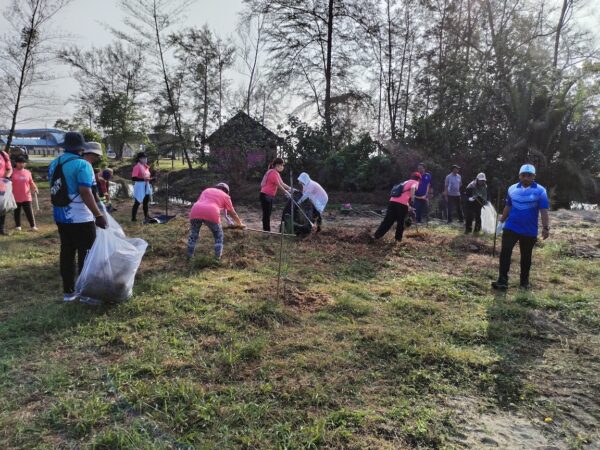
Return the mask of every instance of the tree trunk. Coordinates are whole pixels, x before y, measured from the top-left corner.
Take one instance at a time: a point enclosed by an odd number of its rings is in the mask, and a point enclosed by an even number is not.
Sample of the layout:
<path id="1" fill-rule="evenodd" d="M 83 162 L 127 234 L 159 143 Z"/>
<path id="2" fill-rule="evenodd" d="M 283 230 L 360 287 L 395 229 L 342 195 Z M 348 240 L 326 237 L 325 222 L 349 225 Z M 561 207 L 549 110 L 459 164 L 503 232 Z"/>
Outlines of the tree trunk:
<path id="1" fill-rule="evenodd" d="M 31 54 L 34 37 L 38 30 L 35 27 L 36 19 L 41 0 L 37 0 L 34 8 L 32 12 L 30 26 L 27 36 L 27 40 L 25 44 L 25 54 L 21 68 L 17 92 L 17 96 L 11 122 L 11 127 L 8 134 L 5 148 L 6 152 L 10 154 L 10 149 L 15 131 L 21 98 L 25 83 L 25 77 Z"/>
<path id="2" fill-rule="evenodd" d="M 572 0 L 563 0 L 563 3 L 559 20 L 557 25 L 556 32 L 554 49 L 553 66 L 555 68 L 557 67 L 560 39 L 563 26 L 564 28 L 566 14 Z"/>
<path id="3" fill-rule="evenodd" d="M 333 26 L 334 16 L 334 0 L 329 0 L 327 28 L 327 49 L 325 73 L 325 81 L 326 83 L 325 92 L 324 111 L 325 125 L 330 151 L 333 149 L 333 137 L 331 111 L 331 95 L 332 61 Z"/>
<path id="4" fill-rule="evenodd" d="M 155 34 L 161 65 L 162 73 L 167 93 L 169 103 L 172 111 L 177 133 L 182 147 L 184 157 L 190 171 L 192 171 L 192 164 L 185 146 L 185 142 L 179 116 L 178 115 L 178 108 L 176 108 L 171 89 L 166 68 L 162 46 L 162 42 L 160 36 L 160 32 L 158 24 L 158 15 L 156 5 L 156 0 L 153 1 L 153 16 L 155 27 Z"/>

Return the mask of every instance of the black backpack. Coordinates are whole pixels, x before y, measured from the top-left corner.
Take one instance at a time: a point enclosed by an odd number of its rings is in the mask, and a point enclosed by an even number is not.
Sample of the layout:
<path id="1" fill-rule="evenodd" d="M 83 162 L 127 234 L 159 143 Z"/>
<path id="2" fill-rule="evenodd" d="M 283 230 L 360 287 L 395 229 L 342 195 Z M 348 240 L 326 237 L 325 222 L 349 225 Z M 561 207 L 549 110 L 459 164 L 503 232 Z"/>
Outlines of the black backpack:
<path id="1" fill-rule="evenodd" d="M 390 197 L 397 197 L 401 196 L 404 191 L 404 186 L 405 188 L 406 181 L 401 183 L 400 183 L 393 186 L 392 190 L 390 192 Z"/>
<path id="2" fill-rule="evenodd" d="M 73 158 L 61 164 L 60 159 L 53 173 L 50 183 L 51 204 L 57 207 L 64 207 L 69 205 L 72 201 L 69 195 L 67 183 L 63 172 L 62 167 L 69 162 L 80 158 Z"/>

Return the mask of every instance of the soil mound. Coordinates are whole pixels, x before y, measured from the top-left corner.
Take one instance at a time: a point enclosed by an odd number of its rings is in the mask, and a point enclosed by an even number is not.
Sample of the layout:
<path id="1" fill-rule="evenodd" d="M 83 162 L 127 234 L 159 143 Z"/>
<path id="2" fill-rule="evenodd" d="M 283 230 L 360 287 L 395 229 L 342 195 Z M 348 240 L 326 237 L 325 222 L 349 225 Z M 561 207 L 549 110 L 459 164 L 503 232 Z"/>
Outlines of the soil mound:
<path id="1" fill-rule="evenodd" d="M 285 305 L 299 311 L 309 312 L 313 312 L 321 309 L 332 302 L 331 297 L 327 294 L 302 290 L 295 287 L 291 287 L 286 290 L 284 301 Z"/>

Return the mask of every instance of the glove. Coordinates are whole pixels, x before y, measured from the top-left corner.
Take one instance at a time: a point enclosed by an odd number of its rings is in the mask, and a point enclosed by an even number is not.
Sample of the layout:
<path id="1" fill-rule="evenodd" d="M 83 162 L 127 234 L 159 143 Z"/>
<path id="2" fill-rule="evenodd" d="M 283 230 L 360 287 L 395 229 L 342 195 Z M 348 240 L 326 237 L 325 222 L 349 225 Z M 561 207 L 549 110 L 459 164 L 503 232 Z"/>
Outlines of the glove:
<path id="1" fill-rule="evenodd" d="M 474 202 L 475 201 L 475 197 L 469 197 L 469 199 L 467 199 L 471 202 Z"/>
<path id="2" fill-rule="evenodd" d="M 100 215 L 95 218 L 95 225 L 100 228 L 105 229 L 109 226 L 108 225 L 105 217 L 103 216 L 105 215 Z"/>
<path id="3" fill-rule="evenodd" d="M 504 222 L 498 222 L 496 230 L 496 234 L 501 234 L 504 227 Z"/>

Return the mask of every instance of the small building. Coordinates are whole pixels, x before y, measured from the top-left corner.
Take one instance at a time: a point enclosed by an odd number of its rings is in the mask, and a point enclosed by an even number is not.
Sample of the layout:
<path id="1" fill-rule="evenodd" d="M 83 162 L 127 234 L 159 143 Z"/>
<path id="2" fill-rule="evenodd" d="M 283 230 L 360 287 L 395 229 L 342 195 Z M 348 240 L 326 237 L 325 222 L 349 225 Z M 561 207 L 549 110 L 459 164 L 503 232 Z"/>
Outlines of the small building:
<path id="1" fill-rule="evenodd" d="M 65 131 L 53 128 L 36 128 L 34 129 L 21 129 L 15 130 L 11 145 L 17 147 L 21 147 L 26 149 L 29 155 L 55 156 L 59 154 L 61 150 L 60 145 L 63 142 Z M 5 146 L 7 141 L 8 135 L 10 130 L 0 130 L 0 145 Z"/>
<path id="2" fill-rule="evenodd" d="M 214 171 L 226 173 L 234 179 L 243 179 L 254 169 L 264 169 L 269 162 L 278 155 L 278 147 L 283 144 L 283 140 L 263 125 L 242 111 L 240 111 L 207 138 L 206 142 L 209 146 L 210 159 L 209 166 Z"/>

